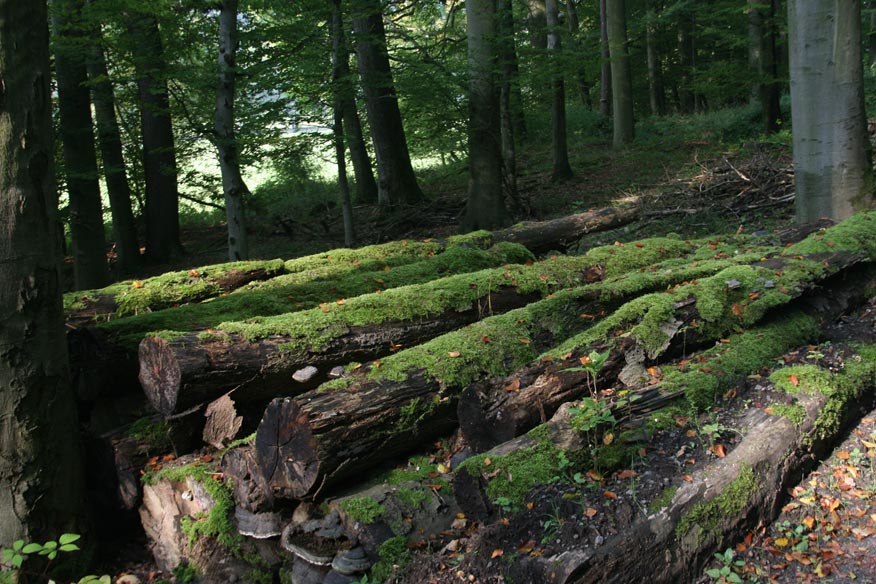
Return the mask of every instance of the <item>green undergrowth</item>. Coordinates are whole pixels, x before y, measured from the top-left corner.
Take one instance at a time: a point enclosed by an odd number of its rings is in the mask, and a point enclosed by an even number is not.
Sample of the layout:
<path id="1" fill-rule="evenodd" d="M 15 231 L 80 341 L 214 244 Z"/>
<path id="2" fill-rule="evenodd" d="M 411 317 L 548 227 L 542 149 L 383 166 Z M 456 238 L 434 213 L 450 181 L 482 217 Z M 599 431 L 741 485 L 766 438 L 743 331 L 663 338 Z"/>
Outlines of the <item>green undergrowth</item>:
<path id="1" fill-rule="evenodd" d="M 450 274 L 457 274 L 512 262 L 526 261 L 532 257 L 524 247 L 513 244 L 504 244 L 489 251 L 471 247 L 451 246 L 442 253 L 424 258 L 419 261 L 399 264 L 399 260 L 411 258 L 399 255 L 371 264 L 358 262 L 359 268 L 349 264 L 338 264 L 331 269 L 343 269 L 343 273 L 327 274 L 324 268 L 309 272 L 299 272 L 282 276 L 263 282 L 253 283 L 224 296 L 196 304 L 190 304 L 109 322 L 99 326 L 124 346 L 135 347 L 148 331 L 170 330 L 183 332 L 214 327 L 225 321 L 238 321 L 259 316 L 284 314 L 313 308 L 319 304 L 370 293 L 404 285 L 427 282 Z"/>
<path id="2" fill-rule="evenodd" d="M 378 549 L 379 560 L 371 569 L 369 582 L 383 582 L 388 580 L 396 570 L 404 570 L 414 559 L 413 553 L 408 547 L 406 538 L 403 536 L 397 536 L 384 541 Z"/>
<path id="3" fill-rule="evenodd" d="M 271 260 L 241 261 L 200 267 L 190 270 L 167 273 L 140 281 L 134 280 L 127 280 L 99 289 L 72 292 L 64 294 L 64 311 L 72 311 L 86 308 L 89 300 L 102 296 L 113 297 L 118 307 L 111 317 L 119 317 L 138 314 L 145 311 L 157 310 L 185 302 L 199 301 L 225 292 L 218 281 L 234 272 L 246 272 L 264 269 L 266 279 L 278 276 L 286 272 L 283 260 Z"/>

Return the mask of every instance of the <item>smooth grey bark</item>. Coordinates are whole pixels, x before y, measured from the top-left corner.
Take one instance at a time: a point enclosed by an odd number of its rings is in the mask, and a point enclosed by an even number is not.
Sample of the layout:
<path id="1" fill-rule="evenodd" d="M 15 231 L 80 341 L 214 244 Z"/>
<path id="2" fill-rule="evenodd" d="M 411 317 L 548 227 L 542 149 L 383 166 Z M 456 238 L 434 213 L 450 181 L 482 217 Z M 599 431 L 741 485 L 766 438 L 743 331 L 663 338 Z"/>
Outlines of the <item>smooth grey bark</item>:
<path id="1" fill-rule="evenodd" d="M 378 201 L 381 205 L 416 204 L 425 198 L 418 184 L 411 162 L 388 55 L 381 5 L 379 0 L 355 0 L 352 20 L 360 75 L 366 100 L 366 109 L 378 166 Z"/>
<path id="2" fill-rule="evenodd" d="M 799 223 L 807 223 L 824 216 L 840 221 L 861 209 L 874 206 L 873 181 L 863 90 L 863 68 L 861 50 L 861 0 L 789 0 L 788 5 L 793 142 L 796 194 L 796 218 Z"/>
<path id="3" fill-rule="evenodd" d="M 663 74 L 660 51 L 658 44 L 658 18 L 659 2 L 652 2 L 646 17 L 646 52 L 649 94 L 649 102 L 651 113 L 658 116 L 664 115 L 666 111 L 666 101 L 663 80 Z"/>
<path id="4" fill-rule="evenodd" d="M 469 117 L 468 140 L 470 174 L 469 179 L 466 211 L 463 223 L 463 230 L 493 229 L 506 223 L 507 217 L 502 190 L 502 159 L 500 137 L 499 92 L 496 77 L 498 66 L 496 41 L 497 33 L 496 0 L 468 0 L 466 6 L 469 77 Z"/>
<path id="5" fill-rule="evenodd" d="M 175 143 L 169 106 L 166 72 L 166 63 L 157 18 L 148 12 L 131 11 L 126 17 L 126 23 L 131 37 L 134 66 L 137 79 L 143 149 L 143 161 L 145 185 L 145 205 L 146 255 L 149 260 L 155 262 L 163 262 L 183 252 L 180 241 L 178 201 L 177 168 L 175 153 Z"/>
<path id="6" fill-rule="evenodd" d="M 99 25 L 92 29 L 93 38 L 90 46 L 87 68 L 99 144 L 112 218 L 112 226 L 116 249 L 118 271 L 122 274 L 129 274 L 140 262 L 139 244 L 132 207 L 130 186 L 127 177 L 120 132 L 115 111 L 115 99 L 113 87 L 108 74 L 102 43 L 102 32 Z"/>
<path id="7" fill-rule="evenodd" d="M 526 0 L 526 4 L 528 8 L 527 26 L 530 34 L 531 45 L 536 51 L 546 49 L 547 45 L 546 16 L 546 9 L 545 0 Z"/>
<path id="8" fill-rule="evenodd" d="M 54 50 L 60 121 L 60 137 L 62 141 L 66 180 L 69 197 L 69 216 L 74 264 L 74 285 L 76 289 L 98 288 L 108 284 L 109 278 L 98 172 L 85 58 L 83 52 L 85 37 L 81 16 L 81 7 L 77 0 L 52 0 L 52 17 L 55 41 Z"/>
<path id="9" fill-rule="evenodd" d="M 609 41 L 612 85 L 613 135 L 613 146 L 618 147 L 631 143 L 634 138 L 634 125 L 631 72 L 627 38 L 625 0 L 608 0 L 607 7 L 608 37 Z"/>
<path id="10" fill-rule="evenodd" d="M 547 26 L 547 58 L 551 76 L 552 95 L 551 106 L 551 114 L 553 166 L 550 180 L 557 181 L 565 180 L 573 176 L 568 155 L 566 114 L 565 99 L 565 81 L 560 64 L 562 48 L 559 32 L 559 11 L 558 0 L 545 0 L 545 11 Z"/>
<path id="11" fill-rule="evenodd" d="M 336 35 L 341 52 L 336 65 L 338 69 L 336 84 L 340 93 L 343 127 L 353 167 L 356 184 L 356 200 L 360 203 L 375 203 L 378 199 L 378 189 L 363 135 L 362 126 L 356 102 L 353 80 L 349 65 L 349 51 L 344 30 L 343 24 L 336 30 L 332 30 L 333 43 Z M 342 21 L 342 14 L 341 0 L 333 0 L 333 10 L 337 10 Z"/>
<path id="12" fill-rule="evenodd" d="M 572 54 L 580 54 L 580 44 L 578 40 L 578 36 L 580 31 L 580 24 L 575 0 L 566 0 L 566 12 L 569 30 L 569 49 Z M 583 64 L 576 67 L 575 71 L 579 95 L 583 106 L 588 110 L 592 110 L 593 106 L 590 94 L 590 84 L 587 79 L 586 70 Z"/>
<path id="13" fill-rule="evenodd" d="M 345 95 L 344 78 L 350 73 L 346 67 L 348 56 L 343 35 L 343 25 L 340 0 L 334 0 L 332 7 L 332 12 L 330 25 L 332 42 L 332 74 L 334 98 L 333 110 L 334 114 L 333 127 L 335 151 L 338 170 L 338 182 L 344 229 L 344 239 L 346 248 L 352 247 L 355 242 L 355 234 L 349 185 L 347 178 L 344 132 L 344 105 Z"/>
<path id="14" fill-rule="evenodd" d="M 236 54 L 238 46 L 238 0 L 220 0 L 219 25 L 218 71 L 219 81 L 216 92 L 216 106 L 214 116 L 214 136 L 217 149 L 222 180 L 227 223 L 229 261 L 247 260 L 249 255 L 244 208 L 244 201 L 250 192 L 241 174 L 239 148 L 234 129 L 235 117 L 234 111 L 236 76 Z"/>
<path id="15" fill-rule="evenodd" d="M 501 137 L 501 150 L 503 166 L 503 186 L 514 214 L 519 215 L 524 211 L 517 184 L 516 139 L 520 128 L 525 129 L 522 106 L 519 95 L 515 100 L 515 95 L 520 92 L 519 75 L 513 30 L 513 17 L 512 2 L 508 0 L 497 0 L 496 5 L 498 28 L 497 40 L 499 47 L 499 57 L 501 66 L 500 115 Z"/>
<path id="16" fill-rule="evenodd" d="M 761 103 L 761 95 L 763 83 L 763 16 L 760 9 L 763 5 L 762 0 L 748 0 L 748 60 L 749 70 L 753 77 L 753 81 L 749 97 L 750 105 L 759 107 Z"/>
<path id="17" fill-rule="evenodd" d="M 0 300 L 0 547 L 10 548 L 14 540 L 44 541 L 65 532 L 83 533 L 84 485 L 79 447 L 76 407 L 68 382 L 67 353 L 60 293 L 60 240 L 53 161 L 47 3 L 0 0 L 0 199 Z"/>
<path id="18" fill-rule="evenodd" d="M 600 82 L 600 114 L 606 118 L 611 115 L 612 100 L 611 91 L 611 63 L 608 36 L 607 5 L 607 0 L 600 0 L 600 39 L 601 59 Z"/>

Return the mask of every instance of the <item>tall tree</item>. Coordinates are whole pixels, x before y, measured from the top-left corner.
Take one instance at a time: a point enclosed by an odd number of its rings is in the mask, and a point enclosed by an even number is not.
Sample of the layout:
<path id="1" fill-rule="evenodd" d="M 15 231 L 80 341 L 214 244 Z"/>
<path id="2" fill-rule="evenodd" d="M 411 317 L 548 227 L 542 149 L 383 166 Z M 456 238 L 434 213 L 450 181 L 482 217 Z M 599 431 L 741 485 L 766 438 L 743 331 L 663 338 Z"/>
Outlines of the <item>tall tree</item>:
<path id="1" fill-rule="evenodd" d="M 163 262 L 182 252 L 182 246 L 180 242 L 176 150 L 167 89 L 167 67 L 157 17 L 138 7 L 126 15 L 127 26 L 130 34 L 134 65 L 136 71 L 140 111 L 145 191 L 146 255 L 152 262 Z"/>
<path id="2" fill-rule="evenodd" d="M 466 5 L 467 35 L 469 62 L 469 120 L 468 135 L 469 165 L 470 169 L 467 204 L 463 225 L 464 230 L 491 229 L 506 223 L 507 219 L 502 190 L 502 159 L 500 142 L 499 93 L 495 77 L 498 69 L 496 44 L 497 32 L 496 0 L 467 0 Z"/>
<path id="3" fill-rule="evenodd" d="M 513 6 L 511 0 L 497 0 L 496 5 L 498 28 L 497 41 L 499 45 L 498 49 L 501 66 L 501 78 L 500 101 L 501 147 L 503 166 L 503 184 L 514 214 L 524 211 L 517 184 L 516 145 L 516 138 L 521 131 L 526 132 L 523 118 L 522 99 L 519 95 L 520 91 L 519 74 L 514 38 L 513 17 Z"/>
<path id="4" fill-rule="evenodd" d="M 646 15 L 646 53 L 648 77 L 649 103 L 652 114 L 657 116 L 666 114 L 666 105 L 661 58 L 658 39 L 659 35 L 659 11 L 661 7 L 661 0 L 649 0 L 648 9 Z"/>
<path id="5" fill-rule="evenodd" d="M 547 55 L 551 76 L 552 96 L 551 113 L 553 164 L 551 179 L 557 181 L 568 179 L 573 175 L 568 156 L 565 91 L 565 82 L 561 66 L 561 42 L 559 32 L 559 13 L 558 0 L 545 0 L 545 10 L 547 25 Z"/>
<path id="6" fill-rule="evenodd" d="M 607 0 L 599 0 L 600 12 L 600 43 L 601 57 L 600 80 L 600 104 L 599 111 L 602 116 L 607 117 L 611 114 L 612 101 L 611 90 L 611 63 L 608 36 Z"/>
<path id="7" fill-rule="evenodd" d="M 694 20 L 694 11 L 690 0 L 682 0 L 676 9 L 677 19 L 677 35 L 679 58 L 681 72 L 678 90 L 679 108 L 682 113 L 694 113 L 696 106 L 696 100 L 693 88 L 695 64 Z"/>
<path id="8" fill-rule="evenodd" d="M 344 132 L 344 103 L 348 94 L 344 79 L 349 77 L 348 62 L 348 54 L 344 40 L 343 23 L 340 0 L 333 0 L 330 26 L 332 42 L 332 75 L 334 100 L 333 107 L 334 112 L 333 129 L 336 158 L 338 169 L 338 182 L 344 229 L 345 247 L 353 247 L 355 240 L 355 234 L 350 193 L 346 170 L 346 162 Z"/>
<path id="9" fill-rule="evenodd" d="M 0 339 L 0 546 L 9 548 L 19 538 L 42 541 L 66 531 L 80 532 L 84 506 L 76 408 L 69 386 L 59 279 L 60 251 L 51 134 L 51 100 L 46 3 L 0 0 L 0 77 L 3 81 L 0 103 L 0 226 Z"/>
<path id="10" fill-rule="evenodd" d="M 577 8 L 575 0 L 567 0 L 565 5 L 569 30 L 569 46 L 571 54 L 579 54 L 580 52 L 578 37 L 580 33 L 580 26 Z M 591 110 L 593 106 L 590 94 L 590 84 L 588 81 L 585 68 L 582 60 L 578 65 L 575 70 L 579 94 L 583 105 L 586 109 Z"/>
<path id="11" fill-rule="evenodd" d="M 424 199 L 412 166 L 387 51 L 386 37 L 380 0 L 354 0 L 353 22 L 360 75 L 366 100 L 366 110 L 378 165 L 378 200 L 381 205 L 392 205 L 400 203 L 414 204 Z"/>
<path id="12" fill-rule="evenodd" d="M 861 44 L 861 0 L 789 0 L 788 6 L 793 140 L 796 194 L 797 222 L 810 222 L 824 216 L 839 220 L 876 203 L 864 104 Z"/>
<path id="13" fill-rule="evenodd" d="M 754 77 L 751 91 L 750 102 L 761 108 L 764 130 L 767 134 L 776 132 L 779 126 L 780 110 L 780 95 L 777 66 L 777 45 L 776 38 L 778 34 L 776 3 L 763 4 L 761 0 L 749 0 L 748 14 L 749 30 L 749 67 Z"/>
<path id="14" fill-rule="evenodd" d="M 613 133 L 613 145 L 617 147 L 630 143 L 634 137 L 634 120 L 632 86 L 632 80 L 627 38 L 626 13 L 625 0 L 608 0 L 607 9 L 608 35 L 610 52 L 612 87 Z"/>
<path id="15" fill-rule="evenodd" d="M 103 220 L 91 110 L 84 53 L 87 47 L 82 19 L 80 0 L 52 0 L 55 62 L 60 118 L 60 135 L 62 142 L 67 187 L 69 195 L 69 211 L 73 250 L 75 288 L 80 289 L 102 287 L 109 281 L 104 234 Z"/>
<path id="16" fill-rule="evenodd" d="M 214 134 L 219 157 L 219 163 L 222 179 L 227 224 L 229 260 L 234 261 L 247 259 L 249 254 L 244 209 L 244 200 L 251 194 L 241 174 L 239 148 L 235 132 L 235 89 L 237 73 L 236 58 L 238 43 L 238 0 L 221 0 L 219 16 L 218 83 L 216 94 L 216 104 L 214 120 Z"/>
<path id="17" fill-rule="evenodd" d="M 333 0 L 333 12 L 337 11 L 340 24 L 332 29 L 333 48 L 337 43 L 336 54 L 337 54 L 335 87 L 341 102 L 343 127 L 353 167 L 356 184 L 356 200 L 360 203 L 375 203 L 378 198 L 378 190 L 364 138 L 356 101 L 353 80 L 349 65 L 349 54 L 344 27 L 341 0 Z"/>
<path id="18" fill-rule="evenodd" d="M 107 68 L 104 52 L 101 25 L 95 22 L 91 27 L 91 42 L 89 48 L 87 67 L 89 81 L 94 109 L 98 140 L 112 217 L 112 224 L 117 256 L 117 266 L 120 274 L 129 274 L 139 264 L 140 256 L 139 245 L 131 199 L 131 191 L 127 176 L 120 133 L 115 111 L 116 107 L 114 91 Z"/>

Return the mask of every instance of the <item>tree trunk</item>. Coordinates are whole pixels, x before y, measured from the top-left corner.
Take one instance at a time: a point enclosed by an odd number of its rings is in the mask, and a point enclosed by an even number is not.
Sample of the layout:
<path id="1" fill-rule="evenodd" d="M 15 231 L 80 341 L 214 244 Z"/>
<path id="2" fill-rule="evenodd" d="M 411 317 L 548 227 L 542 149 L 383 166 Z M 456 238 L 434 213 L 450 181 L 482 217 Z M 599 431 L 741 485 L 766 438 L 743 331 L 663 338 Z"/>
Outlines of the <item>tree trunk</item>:
<path id="1" fill-rule="evenodd" d="M 876 4 L 873 0 L 869 0 L 868 4 L 869 16 L 869 27 L 867 36 L 868 46 L 868 64 L 871 68 L 876 62 Z"/>
<path id="2" fill-rule="evenodd" d="M 502 173 L 503 169 L 499 104 L 499 90 L 496 77 L 498 63 L 497 32 L 497 17 L 494 0 L 471 0 L 466 5 L 468 50 L 470 75 L 468 143 L 470 172 L 465 216 L 463 220 L 463 230 L 470 231 L 481 229 L 493 229 L 508 223 L 502 188 Z"/>
<path id="3" fill-rule="evenodd" d="M 508 108 L 514 137 L 519 140 L 525 139 L 527 134 L 521 85 L 515 36 L 514 11 L 514 3 L 509 0 L 497 0 L 498 25 L 500 29 L 500 58 L 502 62 L 503 82 L 503 91 L 509 91 Z"/>
<path id="4" fill-rule="evenodd" d="M 572 177 L 573 173 L 569 163 L 566 126 L 565 82 L 560 64 L 562 60 L 562 49 L 559 33 L 558 0 L 545 0 L 545 11 L 548 30 L 547 45 L 547 58 L 551 72 L 552 98 L 551 119 L 553 155 L 553 167 L 550 180 L 557 181 L 567 180 Z"/>
<path id="5" fill-rule="evenodd" d="M 860 47 L 860 4 L 859 0 L 820 2 L 816 3 L 791 0 L 789 5 L 792 115 L 797 217 L 797 222 L 804 223 L 824 216 L 842 220 L 857 210 L 874 206 L 873 179 L 863 93 L 863 74 Z"/>
<path id="6" fill-rule="evenodd" d="M 214 131 L 222 179 L 228 234 L 228 252 L 230 261 L 247 260 L 249 255 L 244 208 L 244 200 L 251 194 L 241 175 L 239 151 L 240 147 L 236 139 L 234 126 L 235 122 L 234 105 L 237 70 L 236 65 L 236 54 L 238 46 L 237 24 L 238 18 L 238 0 L 221 0 L 219 16 L 219 38 L 218 61 L 219 81 L 216 92 L 216 106 L 214 120 Z"/>
<path id="7" fill-rule="evenodd" d="M 580 54 L 580 43 L 578 38 L 580 33 L 580 28 L 577 8 L 575 0 L 566 0 L 566 8 L 569 30 L 569 47 L 572 54 Z M 586 70 L 583 65 L 579 65 L 576 69 L 576 75 L 579 94 L 583 105 L 588 111 L 593 110 L 593 105 L 590 93 L 590 84 L 587 78 Z"/>
<path id="8" fill-rule="evenodd" d="M 332 31 L 333 42 L 337 41 L 335 66 L 337 70 L 335 81 L 343 117 L 343 127 L 353 166 L 356 183 L 356 201 L 361 204 L 376 203 L 378 199 L 378 189 L 363 136 L 362 128 L 355 97 L 355 90 L 349 64 L 349 51 L 345 37 L 342 8 L 339 0 L 333 0 L 333 11 L 338 11 L 339 24 Z"/>
<path id="9" fill-rule="evenodd" d="M 77 42 L 81 42 L 85 33 L 82 22 L 80 5 L 74 0 L 53 0 L 53 24 L 55 39 L 55 65 L 58 88 L 60 123 L 60 136 L 62 141 L 69 199 L 70 226 L 72 235 L 75 289 L 97 288 L 106 285 L 109 280 L 98 174 L 85 59 Z"/>
<path id="10" fill-rule="evenodd" d="M 415 204 L 423 200 L 424 196 L 418 184 L 411 163 L 388 56 L 383 17 L 380 2 L 376 0 L 356 0 L 354 4 L 353 25 L 356 41 L 359 69 L 366 100 L 366 108 L 378 165 L 378 200 L 381 205 Z"/>
<path id="11" fill-rule="evenodd" d="M 613 126 L 613 146 L 618 147 L 631 143 L 634 138 L 634 124 L 631 68 L 628 47 L 626 24 L 626 7 L 625 0 L 608 0 L 607 9 L 608 33 L 611 63 Z"/>
<path id="12" fill-rule="evenodd" d="M 600 36 L 601 58 L 600 85 L 600 114 L 604 117 L 611 116 L 612 98 L 611 61 L 608 36 L 607 0 L 600 0 Z"/>
<path id="13" fill-rule="evenodd" d="M 678 49 L 681 72 L 678 92 L 679 96 L 679 106 L 682 113 L 689 114 L 694 113 L 696 104 L 693 88 L 695 61 L 694 34 L 694 18 L 692 7 L 686 6 L 679 11 L 677 18 Z"/>
<path id="14" fill-rule="evenodd" d="M 771 3 L 765 6 L 767 13 L 762 12 L 763 5 L 757 0 L 749 0 L 748 18 L 749 26 L 749 68 L 754 76 L 755 82 L 752 86 L 750 103 L 761 108 L 765 134 L 775 133 L 778 129 L 780 113 L 778 77 L 776 51 L 776 38 L 778 31 L 776 20 L 775 5 Z"/>
<path id="15" fill-rule="evenodd" d="M 172 124 L 169 108 L 166 72 L 166 63 L 158 23 L 154 15 L 142 12 L 132 11 L 126 18 L 128 30 L 132 38 L 133 58 L 137 79 L 143 146 L 143 161 L 146 197 L 145 205 L 146 255 L 150 261 L 161 263 L 182 252 L 179 230 L 177 168 Z"/>
<path id="16" fill-rule="evenodd" d="M 347 177 L 344 136 L 343 107 L 340 99 L 336 96 L 333 111 L 334 115 L 333 128 L 335 152 L 338 169 L 338 180 L 339 196 L 342 212 L 344 232 L 344 245 L 349 248 L 355 245 L 355 231 L 349 185 Z"/>
<path id="17" fill-rule="evenodd" d="M 10 549 L 14 540 L 43 541 L 65 532 L 82 533 L 84 528 L 83 481 L 76 407 L 69 385 L 60 295 L 60 241 L 53 167 L 50 74 L 48 50 L 48 19 L 45 4 L 0 0 L 0 69 L 3 73 L 0 125 L 0 222 L 3 226 L 0 253 L 0 343 L 0 453 L 0 546 Z"/>
<path id="18" fill-rule="evenodd" d="M 748 62 L 749 70 L 754 80 L 750 91 L 749 100 L 750 105 L 760 107 L 764 80 L 763 47 L 764 32 L 763 27 L 763 15 L 760 9 L 762 5 L 761 0 L 748 0 Z"/>
<path id="19" fill-rule="evenodd" d="M 666 102 L 660 51 L 658 44 L 658 12 L 654 2 L 646 17 L 646 55 L 648 72 L 649 102 L 652 115 L 661 116 L 666 113 Z"/>
<path id="20" fill-rule="evenodd" d="M 97 129 L 97 133 L 112 216 L 112 225 L 116 248 L 118 273 L 123 274 L 130 274 L 140 264 L 140 251 L 135 220 L 132 209 L 131 194 L 127 176 L 120 133 L 115 111 L 115 98 L 104 55 L 102 31 L 99 25 L 93 28 L 94 39 L 89 48 L 89 56 L 87 67 Z"/>

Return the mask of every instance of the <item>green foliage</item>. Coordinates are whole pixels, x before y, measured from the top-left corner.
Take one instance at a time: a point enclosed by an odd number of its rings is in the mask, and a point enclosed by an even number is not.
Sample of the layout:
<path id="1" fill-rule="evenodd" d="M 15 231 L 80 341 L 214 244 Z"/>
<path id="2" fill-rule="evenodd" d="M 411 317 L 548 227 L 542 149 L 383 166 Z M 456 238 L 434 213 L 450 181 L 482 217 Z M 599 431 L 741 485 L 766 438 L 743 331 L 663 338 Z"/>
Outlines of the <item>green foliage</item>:
<path id="1" fill-rule="evenodd" d="M 173 569 L 173 575 L 177 582 L 188 583 L 196 581 L 201 575 L 197 567 L 192 564 L 186 563 L 182 563 Z"/>
<path id="2" fill-rule="evenodd" d="M 0 565 L 3 569 L 0 573 L 0 584 L 18 584 L 22 577 L 35 577 L 50 584 L 54 584 L 54 580 L 46 576 L 50 567 L 50 562 L 58 558 L 60 553 L 68 553 L 78 551 L 82 549 L 75 543 L 81 539 L 80 534 L 64 533 L 59 536 L 57 540 L 49 540 L 43 543 L 29 542 L 21 539 L 14 541 L 11 548 L 0 548 Z M 110 584 L 112 578 L 108 575 L 86 575 L 79 579 L 75 584 Z M 26 568 L 25 564 L 31 556 L 42 557 L 46 560 L 42 565 L 42 572 L 34 572 Z"/>
<path id="3" fill-rule="evenodd" d="M 339 507 L 354 521 L 367 525 L 374 523 L 377 519 L 386 513 L 386 508 L 372 498 L 368 497 L 352 497 L 343 500 L 339 503 Z"/>

